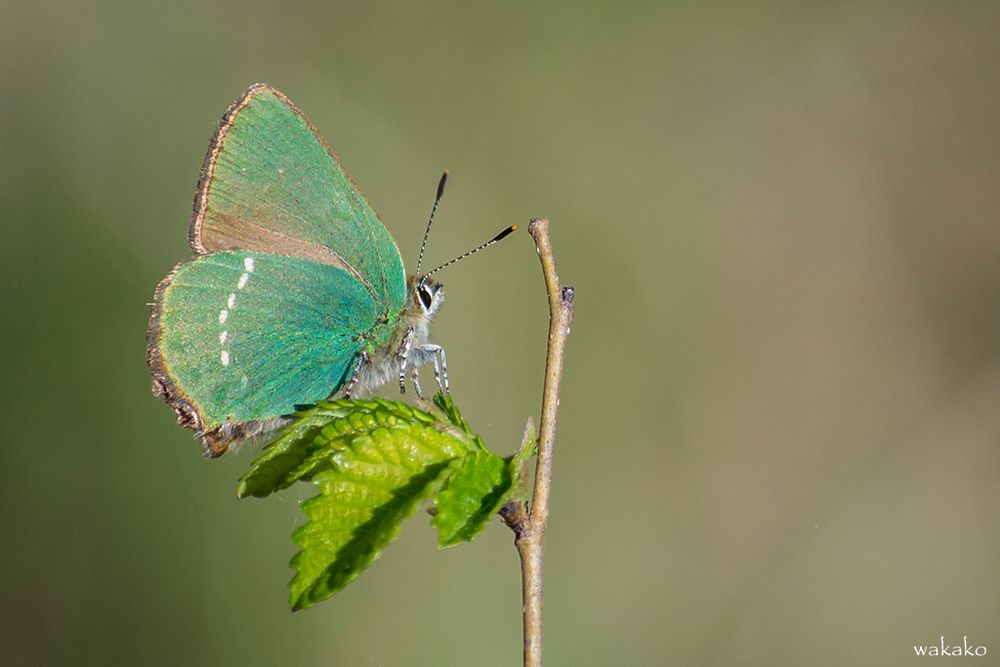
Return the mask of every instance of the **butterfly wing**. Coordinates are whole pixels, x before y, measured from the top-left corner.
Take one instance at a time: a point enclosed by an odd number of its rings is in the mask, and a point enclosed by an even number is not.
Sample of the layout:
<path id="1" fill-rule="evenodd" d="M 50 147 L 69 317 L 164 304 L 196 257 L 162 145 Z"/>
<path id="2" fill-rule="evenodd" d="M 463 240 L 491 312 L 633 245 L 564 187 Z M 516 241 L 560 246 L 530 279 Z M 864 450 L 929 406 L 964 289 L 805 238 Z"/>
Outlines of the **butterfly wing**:
<path id="1" fill-rule="evenodd" d="M 280 92 L 262 83 L 249 88 L 226 112 L 212 140 L 198 186 L 189 233 L 196 260 L 178 266 L 157 288 L 148 337 L 148 359 L 156 388 L 176 410 L 181 422 L 199 431 L 213 455 L 221 454 L 230 440 L 252 432 L 254 425 L 288 413 L 295 405 L 325 398 L 345 382 L 364 335 L 377 323 L 396 319 L 406 298 L 405 276 L 398 248 L 383 224 L 308 119 Z"/>
<path id="2" fill-rule="evenodd" d="M 212 253 L 181 264 L 158 286 L 149 333 L 149 362 L 157 389 L 173 405 L 183 423 L 199 431 L 213 455 L 221 454 L 230 440 L 249 433 L 248 425 L 290 413 L 296 404 L 324 399 L 343 383 L 360 348 L 359 335 L 372 327 L 380 311 L 367 288 L 348 271 L 312 259 L 239 251 Z"/>
<path id="3" fill-rule="evenodd" d="M 356 277 L 388 313 L 399 313 L 406 298 L 405 274 L 399 250 L 386 228 L 308 119 L 282 93 L 264 84 L 250 87 L 228 110 L 215 133 L 201 174 L 189 236 L 196 254 L 238 249 L 305 257 L 341 268 Z"/>

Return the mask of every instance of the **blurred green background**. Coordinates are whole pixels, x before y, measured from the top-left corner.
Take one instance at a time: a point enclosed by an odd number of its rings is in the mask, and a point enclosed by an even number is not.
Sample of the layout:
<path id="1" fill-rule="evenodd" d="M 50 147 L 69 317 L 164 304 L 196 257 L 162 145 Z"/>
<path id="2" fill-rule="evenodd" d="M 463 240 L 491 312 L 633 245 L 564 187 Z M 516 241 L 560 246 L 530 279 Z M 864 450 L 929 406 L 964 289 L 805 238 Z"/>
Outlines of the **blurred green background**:
<path id="1" fill-rule="evenodd" d="M 0 3 L 0 280 L 3 423 L 0 453 L 0 651 L 4 664 L 369 665 L 515 665 L 521 657 L 518 564 L 509 532 L 498 522 L 471 545 L 437 553 L 426 515 L 417 514 L 377 563 L 337 597 L 303 613 L 288 612 L 285 587 L 302 490 L 264 501 L 235 499 L 236 481 L 255 455 L 247 450 L 211 462 L 150 389 L 142 348 L 152 289 L 175 262 L 190 256 L 185 233 L 198 170 L 217 118 L 244 88 L 259 79 L 279 87 L 310 115 L 386 221 L 411 269 L 440 171 L 453 174 L 427 257 L 436 264 L 533 215 L 551 217 L 561 277 L 578 290 L 561 410 L 546 569 L 546 655 L 550 665 L 906 664 L 916 644 L 971 642 L 1000 655 L 1000 39 L 1000 4 L 987 2 L 691 3 L 147 3 Z M 454 397 L 493 449 L 509 454 L 539 403 L 547 311 L 537 261 L 526 233 L 443 274 L 449 295 L 433 334 L 448 350 Z"/>

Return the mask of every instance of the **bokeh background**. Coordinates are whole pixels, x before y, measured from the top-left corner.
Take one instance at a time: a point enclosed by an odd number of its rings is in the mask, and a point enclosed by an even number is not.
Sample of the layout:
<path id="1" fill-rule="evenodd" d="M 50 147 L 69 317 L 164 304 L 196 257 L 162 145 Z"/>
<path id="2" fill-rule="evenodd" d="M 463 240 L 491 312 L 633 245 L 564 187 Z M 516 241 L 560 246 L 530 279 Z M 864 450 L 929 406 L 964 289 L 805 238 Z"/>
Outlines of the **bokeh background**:
<path id="1" fill-rule="evenodd" d="M 291 614 L 286 607 L 287 562 L 305 488 L 268 500 L 235 500 L 235 482 L 255 455 L 249 450 L 211 462 L 151 391 L 142 348 L 152 288 L 176 261 L 190 256 L 185 234 L 196 176 L 216 120 L 245 86 L 262 79 L 280 88 L 311 116 L 386 221 L 411 268 L 440 171 L 453 174 L 429 250 L 429 262 L 444 261 L 510 224 L 550 216 L 562 279 L 577 288 L 577 315 L 566 361 L 546 566 L 546 656 L 551 665 L 906 664 L 917 644 L 970 642 L 990 651 L 978 664 L 999 664 L 1000 616 L 1000 4 L 987 2 L 644 3 L 58 2 L 0 3 L 0 335 L 2 416 L 0 468 L 0 654 L 8 665 L 515 665 L 521 659 L 518 565 L 510 534 L 498 521 L 472 544 L 438 553 L 426 516 L 418 513 L 380 560 L 342 593 L 312 610 Z M 442 275 L 449 293 L 433 334 L 448 350 L 454 397 L 494 450 L 513 452 L 527 416 L 538 414 L 547 312 L 537 259 L 524 233 Z"/>

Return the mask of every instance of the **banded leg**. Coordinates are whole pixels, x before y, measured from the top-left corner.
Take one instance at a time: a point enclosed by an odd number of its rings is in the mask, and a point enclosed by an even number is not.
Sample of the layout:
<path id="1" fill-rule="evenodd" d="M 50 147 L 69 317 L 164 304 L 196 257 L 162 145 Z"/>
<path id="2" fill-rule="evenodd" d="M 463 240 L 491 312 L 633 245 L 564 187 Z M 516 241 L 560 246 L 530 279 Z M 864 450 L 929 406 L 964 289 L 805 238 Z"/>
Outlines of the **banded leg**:
<path id="1" fill-rule="evenodd" d="M 408 364 L 408 356 L 411 349 L 414 332 L 414 328 L 410 327 L 406 332 L 396 356 L 400 359 L 399 374 L 400 393 L 405 395 L 405 375 Z"/>
<path id="2" fill-rule="evenodd" d="M 422 351 L 434 354 L 433 359 L 435 378 L 442 393 L 449 394 L 449 384 L 447 374 L 447 367 L 446 356 L 443 347 L 437 344 L 429 343 L 420 347 Z"/>
<path id="3" fill-rule="evenodd" d="M 352 372 L 351 377 L 345 387 L 344 397 L 349 399 L 360 379 L 360 371 L 363 365 L 369 363 L 370 360 L 367 351 L 362 351 L 359 355 L 356 363 Z"/>
<path id="4" fill-rule="evenodd" d="M 415 391 L 418 398 L 423 398 L 423 394 L 422 389 L 420 384 L 419 373 L 419 367 L 415 365 L 411 367 L 411 375 Z"/>

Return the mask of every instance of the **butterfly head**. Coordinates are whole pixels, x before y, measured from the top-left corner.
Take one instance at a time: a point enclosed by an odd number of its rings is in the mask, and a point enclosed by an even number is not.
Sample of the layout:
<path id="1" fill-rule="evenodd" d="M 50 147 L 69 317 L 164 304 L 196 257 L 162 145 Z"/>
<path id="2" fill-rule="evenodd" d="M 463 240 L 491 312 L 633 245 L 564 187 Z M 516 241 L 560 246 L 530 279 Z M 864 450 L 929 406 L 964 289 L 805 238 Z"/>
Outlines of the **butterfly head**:
<path id="1" fill-rule="evenodd" d="M 419 278 L 415 276 L 411 279 L 410 298 L 410 306 L 412 311 L 429 319 L 433 317 L 444 301 L 445 293 L 442 283 L 425 276 Z"/>

